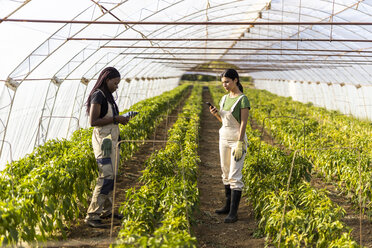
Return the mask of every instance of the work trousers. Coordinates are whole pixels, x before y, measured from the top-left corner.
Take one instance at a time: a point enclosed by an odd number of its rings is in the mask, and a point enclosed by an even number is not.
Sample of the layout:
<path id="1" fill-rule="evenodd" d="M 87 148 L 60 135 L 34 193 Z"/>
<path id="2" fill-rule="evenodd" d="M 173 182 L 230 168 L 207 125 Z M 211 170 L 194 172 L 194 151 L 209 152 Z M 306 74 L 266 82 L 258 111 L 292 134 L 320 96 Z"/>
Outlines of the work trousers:
<path id="1" fill-rule="evenodd" d="M 246 153 L 244 153 L 242 157 L 239 161 L 235 161 L 232 152 L 236 145 L 236 140 L 231 141 L 224 139 L 220 139 L 219 144 L 220 157 L 222 173 L 222 180 L 224 185 L 230 185 L 231 190 L 237 190 L 241 191 L 244 185 L 242 181 L 242 170 Z"/>

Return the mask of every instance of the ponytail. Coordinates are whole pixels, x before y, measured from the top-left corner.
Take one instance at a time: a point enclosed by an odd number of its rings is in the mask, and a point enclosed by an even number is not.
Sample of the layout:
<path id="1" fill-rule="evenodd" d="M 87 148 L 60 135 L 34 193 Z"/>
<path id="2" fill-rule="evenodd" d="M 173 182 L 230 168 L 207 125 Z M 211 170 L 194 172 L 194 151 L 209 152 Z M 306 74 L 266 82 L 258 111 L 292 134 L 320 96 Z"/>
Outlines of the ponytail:
<path id="1" fill-rule="evenodd" d="M 239 76 L 238 72 L 234 69 L 227 69 L 221 74 L 221 78 L 224 77 L 226 77 L 232 79 L 232 80 L 237 79 L 237 86 L 242 93 L 243 93 L 243 87 L 241 83 L 240 84 Z"/>
<path id="2" fill-rule="evenodd" d="M 238 87 L 241 92 L 243 93 L 243 87 L 238 78 L 237 85 Z"/>

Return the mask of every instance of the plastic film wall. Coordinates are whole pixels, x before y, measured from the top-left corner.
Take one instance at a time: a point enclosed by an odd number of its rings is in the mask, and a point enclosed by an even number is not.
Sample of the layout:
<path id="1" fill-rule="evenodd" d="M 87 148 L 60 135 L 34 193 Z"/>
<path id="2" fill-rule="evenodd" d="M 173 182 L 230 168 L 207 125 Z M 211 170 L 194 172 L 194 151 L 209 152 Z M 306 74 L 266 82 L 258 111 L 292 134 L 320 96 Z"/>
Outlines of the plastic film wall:
<path id="1" fill-rule="evenodd" d="M 33 148 L 46 140 L 57 138 L 68 138 L 76 129 L 89 127 L 87 115 L 84 106 L 89 91 L 93 86 L 95 82 L 93 79 L 87 86 L 78 81 L 71 80 L 64 82 L 59 86 L 58 93 L 51 96 L 56 101 L 53 111 L 50 111 L 50 115 L 41 114 L 43 108 L 50 108 L 44 104 L 49 82 L 44 82 L 29 84 L 22 84 L 17 91 L 22 101 L 16 96 L 11 113 L 10 114 L 6 139 L 10 143 L 5 143 L 3 153 L 0 164 L 24 156 L 24 154 L 32 152 Z M 116 94 L 113 95 L 118 99 L 119 110 L 125 110 L 137 102 L 160 94 L 173 88 L 178 85 L 178 78 L 171 78 L 169 79 L 156 79 L 134 80 L 128 83 L 123 79 L 120 84 Z M 8 113 L 0 110 L 1 117 L 5 117 Z M 49 131 L 44 130 L 44 136 L 38 138 L 43 131 L 42 127 Z M 2 90 L 7 91 L 2 84 Z M 9 144 L 11 144 L 11 151 Z"/>

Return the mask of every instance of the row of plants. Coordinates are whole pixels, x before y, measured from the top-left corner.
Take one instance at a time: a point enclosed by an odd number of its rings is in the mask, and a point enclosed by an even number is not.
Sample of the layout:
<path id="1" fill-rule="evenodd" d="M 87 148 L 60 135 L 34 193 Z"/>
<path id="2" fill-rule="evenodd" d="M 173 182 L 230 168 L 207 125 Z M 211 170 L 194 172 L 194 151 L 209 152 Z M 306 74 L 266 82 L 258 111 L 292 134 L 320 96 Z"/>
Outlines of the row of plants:
<path id="1" fill-rule="evenodd" d="M 279 148 L 260 141 L 260 132 L 252 129 L 249 124 L 246 129 L 249 144 L 243 170 L 244 186 L 244 194 L 250 204 L 254 207 L 255 215 L 259 222 L 259 228 L 255 235 L 265 234 L 267 245 L 271 244 L 277 247 L 358 247 L 357 243 L 352 240 L 349 229 L 340 221 L 345 211 L 331 201 L 324 190 L 318 190 L 310 186 L 312 164 L 299 153 L 293 158 L 294 152 L 283 151 Z M 224 95 L 220 88 L 212 87 L 211 92 L 215 103 Z M 292 161 L 294 166 L 291 171 Z"/>
<path id="2" fill-rule="evenodd" d="M 79 216 L 79 209 L 87 206 L 91 191 L 98 173 L 91 143 L 92 128 L 77 130 L 70 140 L 51 140 L 44 145 L 36 148 L 34 152 L 19 160 L 7 165 L 6 169 L 0 173 L 0 240 L 2 245 L 24 241 L 43 241 L 59 232 L 64 233 L 65 228 L 69 226 L 70 222 Z M 134 105 L 128 110 L 140 113 L 126 125 L 120 127 L 120 136 L 125 139 L 146 139 L 153 131 L 156 126 L 161 120 L 160 116 L 164 115 L 171 109 L 175 108 L 189 90 L 189 86 L 185 85 L 156 97 L 145 100 Z M 128 158 L 136 149 L 135 145 L 123 145 L 121 148 L 122 160 Z"/>
<path id="3" fill-rule="evenodd" d="M 278 140 L 282 141 L 284 145 L 291 149 L 301 149 L 306 148 L 306 155 L 313 163 L 316 171 L 328 181 L 337 183 L 338 189 L 348 195 L 355 207 L 362 205 L 362 209 L 365 210 L 368 216 L 372 217 L 372 187 L 371 183 L 372 173 L 372 127 L 370 122 L 343 115 L 336 111 L 328 111 L 323 108 L 315 107 L 310 104 L 305 104 L 298 102 L 292 101 L 291 98 L 280 97 L 266 91 L 252 90 L 248 90 L 247 96 L 257 105 L 252 112 L 253 117 L 262 125 L 265 118 L 265 128 Z M 288 116 L 300 118 L 301 121 L 295 119 L 283 118 L 266 118 L 269 116 Z M 305 121 L 305 131 L 303 127 Z"/>
<path id="4" fill-rule="evenodd" d="M 200 118 L 202 107 L 202 86 L 194 86 L 193 90 L 177 120 L 173 126 L 168 132 L 168 140 L 165 148 L 155 152 L 151 156 L 146 162 L 146 167 L 140 179 L 142 186 L 136 189 L 132 188 L 127 191 L 126 200 L 122 204 L 120 211 L 124 216 L 116 244 L 119 247 L 196 247 L 196 239 L 190 232 L 190 222 L 192 219 L 192 214 L 199 200 L 199 195 L 197 185 L 197 170 L 199 161 L 199 157 L 197 153 L 198 146 L 199 128 Z"/>

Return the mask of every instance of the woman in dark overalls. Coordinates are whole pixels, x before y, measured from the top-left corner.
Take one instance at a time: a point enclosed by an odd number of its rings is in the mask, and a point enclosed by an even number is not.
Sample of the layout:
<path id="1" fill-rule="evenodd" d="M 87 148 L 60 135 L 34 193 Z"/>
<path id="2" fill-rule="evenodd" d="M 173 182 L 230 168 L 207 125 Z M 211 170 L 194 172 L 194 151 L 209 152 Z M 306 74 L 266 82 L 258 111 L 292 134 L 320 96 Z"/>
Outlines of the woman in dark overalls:
<path id="1" fill-rule="evenodd" d="M 118 107 L 112 95 L 118 88 L 121 79 L 120 74 L 114 67 L 107 67 L 101 72 L 95 85 L 89 95 L 87 102 L 87 112 L 89 115 L 90 125 L 94 127 L 92 138 L 92 143 L 95 156 L 98 166 L 99 174 L 90 205 L 88 209 L 85 221 L 90 227 L 98 227 L 102 226 L 102 218 L 106 218 L 111 216 L 112 204 L 112 194 L 114 183 L 114 167 L 117 159 L 116 154 L 116 146 L 119 139 L 119 129 L 118 124 L 126 124 L 129 120 L 131 116 L 126 117 L 119 115 Z M 121 217 L 117 215 L 113 215 L 117 218 Z"/>

